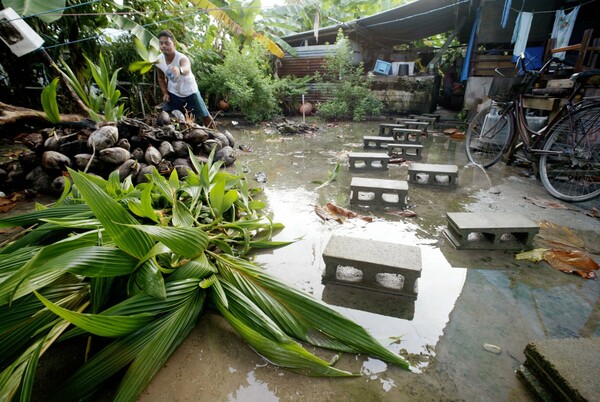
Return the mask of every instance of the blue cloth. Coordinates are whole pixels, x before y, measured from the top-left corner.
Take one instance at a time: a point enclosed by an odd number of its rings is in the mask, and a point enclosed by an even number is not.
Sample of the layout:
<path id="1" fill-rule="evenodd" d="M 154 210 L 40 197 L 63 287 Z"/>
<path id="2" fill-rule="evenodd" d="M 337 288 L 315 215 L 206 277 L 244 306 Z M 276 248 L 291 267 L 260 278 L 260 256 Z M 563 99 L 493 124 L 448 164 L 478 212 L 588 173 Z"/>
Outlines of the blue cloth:
<path id="1" fill-rule="evenodd" d="M 191 112 L 195 117 L 197 122 L 202 122 L 202 118 L 209 116 L 208 110 L 199 92 L 193 94 L 186 97 L 180 97 L 169 92 L 169 102 L 163 104 L 162 109 L 163 111 L 170 112 L 174 110 L 178 110 L 185 114 L 186 112 Z"/>
<path id="2" fill-rule="evenodd" d="M 466 53 L 465 59 L 463 62 L 460 79 L 461 83 L 467 80 L 469 73 L 470 60 L 473 49 L 475 42 L 475 38 L 480 19 L 481 10 L 481 6 L 477 9 L 475 18 Z"/>
<path id="3" fill-rule="evenodd" d="M 507 23 L 510 12 L 510 11 L 512 0 L 505 0 L 505 2 L 502 16 L 501 23 L 502 28 L 506 28 Z"/>

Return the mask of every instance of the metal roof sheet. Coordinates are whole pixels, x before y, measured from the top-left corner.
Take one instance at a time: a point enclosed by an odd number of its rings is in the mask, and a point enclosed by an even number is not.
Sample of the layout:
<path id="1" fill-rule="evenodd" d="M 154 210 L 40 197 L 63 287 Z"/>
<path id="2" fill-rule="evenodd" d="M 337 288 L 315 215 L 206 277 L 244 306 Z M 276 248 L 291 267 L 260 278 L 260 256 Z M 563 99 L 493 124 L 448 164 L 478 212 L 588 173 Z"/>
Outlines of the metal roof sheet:
<path id="1" fill-rule="evenodd" d="M 361 41 L 366 41 L 376 45 L 387 47 L 413 41 L 453 30 L 459 25 L 460 20 L 464 17 L 468 23 L 464 26 L 470 27 L 469 21 L 473 20 L 479 0 L 418 0 L 411 3 L 367 17 L 319 29 L 319 44 L 335 42 L 337 32 L 340 27 L 344 30 L 345 34 Z M 288 43 L 293 46 L 301 46 L 306 39 L 311 45 L 316 44 L 313 30 L 301 33 L 289 35 L 283 38 Z"/>

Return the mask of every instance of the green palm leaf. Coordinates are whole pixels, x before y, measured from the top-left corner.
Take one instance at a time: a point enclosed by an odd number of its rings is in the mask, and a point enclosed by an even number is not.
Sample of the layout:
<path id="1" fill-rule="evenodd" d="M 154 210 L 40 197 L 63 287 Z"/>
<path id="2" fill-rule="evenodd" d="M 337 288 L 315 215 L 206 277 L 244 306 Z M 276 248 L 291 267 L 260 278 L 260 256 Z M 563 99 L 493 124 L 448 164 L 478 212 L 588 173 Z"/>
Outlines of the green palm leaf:
<path id="1" fill-rule="evenodd" d="M 164 244 L 174 252 L 186 258 L 194 258 L 203 253 L 208 243 L 208 236 L 202 228 L 194 227 L 170 227 L 142 225 L 131 225 L 131 227 L 147 234 L 155 240 Z"/>
<path id="2" fill-rule="evenodd" d="M 53 303 L 34 291 L 34 293 L 47 308 L 55 314 L 74 325 L 86 331 L 99 336 L 108 337 L 118 337 L 126 335 L 137 330 L 152 320 L 153 315 L 148 313 L 142 313 L 125 316 L 89 314 L 74 312 L 59 306 Z"/>
<path id="3" fill-rule="evenodd" d="M 133 216 L 128 213 L 126 209 L 91 181 L 87 179 L 87 175 L 83 173 L 79 173 L 69 168 L 69 172 L 78 190 L 95 215 L 102 224 L 104 228 L 116 245 L 127 253 L 135 257 L 140 258 L 153 246 L 153 242 L 149 236 L 143 232 L 136 230 L 128 225 L 135 225 L 138 223 Z"/>

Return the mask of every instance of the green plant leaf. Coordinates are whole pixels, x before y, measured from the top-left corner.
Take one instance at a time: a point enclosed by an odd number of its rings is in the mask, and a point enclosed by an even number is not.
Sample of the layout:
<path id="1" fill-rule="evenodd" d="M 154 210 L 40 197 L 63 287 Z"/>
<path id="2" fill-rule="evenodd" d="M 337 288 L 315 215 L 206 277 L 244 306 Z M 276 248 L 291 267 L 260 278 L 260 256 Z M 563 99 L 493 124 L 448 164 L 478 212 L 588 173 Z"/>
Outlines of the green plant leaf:
<path id="1" fill-rule="evenodd" d="M 65 8 L 65 0 L 47 0 L 42 2 L 34 0 L 4 0 L 2 1 L 4 8 L 12 7 L 16 13 L 23 17 L 32 16 L 36 16 L 46 23 L 49 24 L 61 18 L 63 11 Z"/>
<path id="2" fill-rule="evenodd" d="M 163 276 L 159 267 L 154 257 L 144 261 L 140 267 L 130 278 L 130 285 L 129 283 L 130 294 L 137 294 L 141 292 L 145 292 L 154 297 L 161 300 L 166 300 L 166 290 Z"/>
<path id="3" fill-rule="evenodd" d="M 99 336 L 108 337 L 120 337 L 132 333 L 150 322 L 155 317 L 151 314 L 147 313 L 125 316 L 116 316 L 114 315 L 108 316 L 97 314 L 89 314 L 74 312 L 56 305 L 34 291 L 34 293 L 48 309 L 60 317 L 74 325 L 86 331 Z"/>
<path id="4" fill-rule="evenodd" d="M 54 78 L 48 86 L 44 87 L 41 95 L 41 99 L 42 107 L 46 115 L 46 117 L 51 123 L 55 124 L 60 122 L 60 114 L 56 97 L 57 93 L 57 88 L 59 80 L 58 78 Z"/>
<path id="5" fill-rule="evenodd" d="M 153 244 L 151 239 L 148 235 L 141 231 L 134 229 L 131 225 L 135 226 L 138 222 L 129 214 L 125 208 L 103 191 L 95 184 L 87 178 L 87 174 L 79 173 L 69 168 L 69 173 L 82 196 L 117 246 L 127 253 L 135 257 L 140 258 L 152 248 Z"/>
<path id="6" fill-rule="evenodd" d="M 208 243 L 208 236 L 202 228 L 194 227 L 170 227 L 141 225 L 135 225 L 134 228 L 148 234 L 154 239 L 164 244 L 176 253 L 188 258 L 193 258 L 203 253 Z"/>

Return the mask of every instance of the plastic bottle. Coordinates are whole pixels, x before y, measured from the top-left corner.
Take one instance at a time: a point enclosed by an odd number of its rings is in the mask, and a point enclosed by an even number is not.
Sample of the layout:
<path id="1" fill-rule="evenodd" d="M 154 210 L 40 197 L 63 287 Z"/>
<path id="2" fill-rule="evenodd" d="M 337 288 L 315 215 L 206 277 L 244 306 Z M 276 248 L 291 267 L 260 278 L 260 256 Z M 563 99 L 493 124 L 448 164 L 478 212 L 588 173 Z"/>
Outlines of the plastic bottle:
<path id="1" fill-rule="evenodd" d="M 499 126 L 503 123 L 496 125 L 499 121 L 501 117 L 498 113 L 497 107 L 492 107 L 484 119 L 480 141 L 485 142 L 497 144 L 502 144 L 506 143 L 509 130 L 508 123 L 503 125 L 501 130 Z"/>

